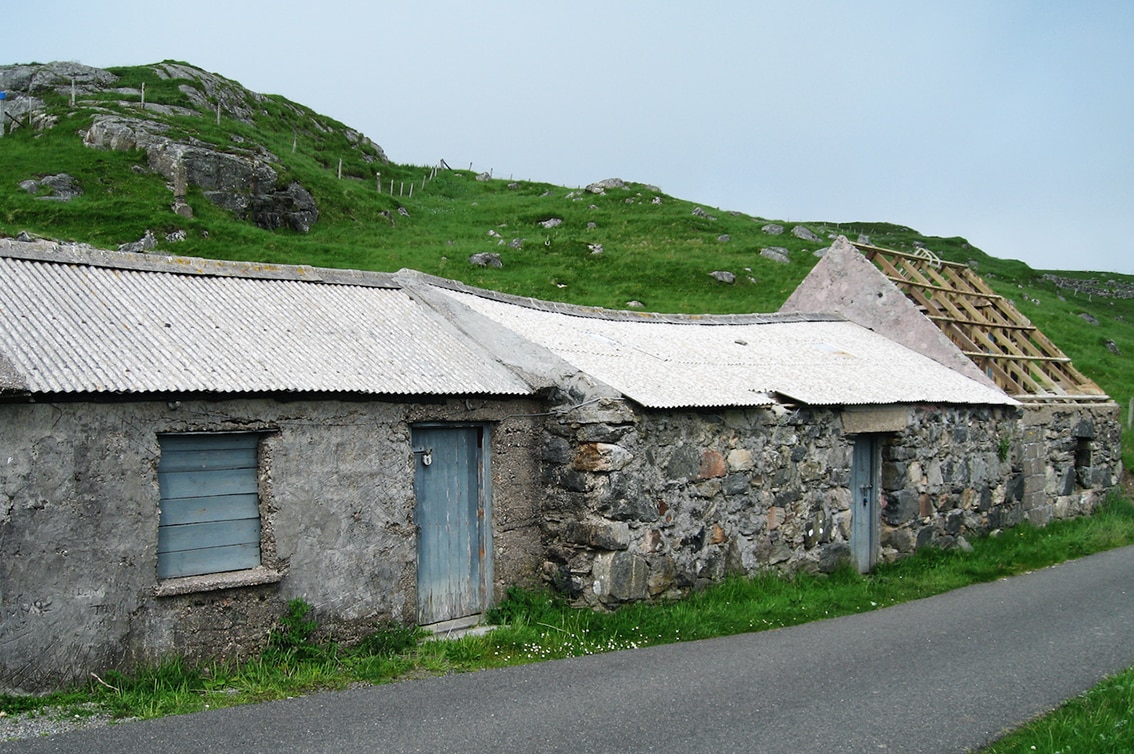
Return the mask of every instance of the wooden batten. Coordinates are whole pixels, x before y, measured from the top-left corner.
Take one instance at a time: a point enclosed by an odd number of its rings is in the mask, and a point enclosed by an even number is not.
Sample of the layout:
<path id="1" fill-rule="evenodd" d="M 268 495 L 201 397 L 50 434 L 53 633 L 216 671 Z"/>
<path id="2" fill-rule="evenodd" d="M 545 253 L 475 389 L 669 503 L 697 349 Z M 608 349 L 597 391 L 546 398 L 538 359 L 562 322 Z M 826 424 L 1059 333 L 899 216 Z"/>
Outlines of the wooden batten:
<path id="1" fill-rule="evenodd" d="M 912 254 L 861 244 L 853 245 L 910 299 L 968 357 L 1004 390 L 1018 399 L 1099 400 L 1108 397 L 1095 383 L 1075 369 L 1068 357 L 1005 298 L 996 293 L 967 265 L 941 260 L 930 253 Z"/>

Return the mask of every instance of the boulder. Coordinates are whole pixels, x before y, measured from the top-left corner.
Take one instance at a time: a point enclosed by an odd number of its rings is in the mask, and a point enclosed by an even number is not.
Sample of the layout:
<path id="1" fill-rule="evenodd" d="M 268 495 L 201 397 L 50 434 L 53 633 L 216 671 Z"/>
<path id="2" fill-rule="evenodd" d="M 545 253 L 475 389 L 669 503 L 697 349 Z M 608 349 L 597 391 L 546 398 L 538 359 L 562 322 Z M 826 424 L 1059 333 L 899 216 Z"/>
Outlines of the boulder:
<path id="1" fill-rule="evenodd" d="M 482 252 L 470 256 L 468 260 L 471 265 L 482 267 L 502 268 L 503 264 L 500 255 L 495 253 Z"/>
<path id="2" fill-rule="evenodd" d="M 74 177 L 64 173 L 41 177 L 40 179 L 31 179 L 20 182 L 19 186 L 29 193 L 36 195 L 38 200 L 59 201 L 68 201 L 83 194 L 83 190 Z"/>
<path id="3" fill-rule="evenodd" d="M 735 282 L 735 276 L 732 272 L 718 270 L 708 274 L 718 281 L 724 283 L 731 284 Z"/>
<path id="4" fill-rule="evenodd" d="M 783 226 L 775 223 L 769 223 L 761 227 L 762 232 L 769 235 L 781 235 L 785 230 Z"/>
<path id="5" fill-rule="evenodd" d="M 802 240 L 817 242 L 822 240 L 813 232 L 807 228 L 801 225 L 797 225 L 792 230 L 792 235 Z"/>
<path id="6" fill-rule="evenodd" d="M 785 264 L 790 261 L 788 249 L 782 247 L 766 247 L 761 249 L 760 254 L 763 257 L 772 261 Z"/>

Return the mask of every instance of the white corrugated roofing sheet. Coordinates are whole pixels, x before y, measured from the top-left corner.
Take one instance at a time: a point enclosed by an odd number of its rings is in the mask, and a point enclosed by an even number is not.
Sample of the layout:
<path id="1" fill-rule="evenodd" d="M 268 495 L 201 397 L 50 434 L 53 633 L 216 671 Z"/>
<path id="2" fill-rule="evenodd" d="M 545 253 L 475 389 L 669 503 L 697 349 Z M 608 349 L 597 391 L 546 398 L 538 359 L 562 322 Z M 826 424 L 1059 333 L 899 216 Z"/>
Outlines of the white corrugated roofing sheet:
<path id="1" fill-rule="evenodd" d="M 192 275 L 2 257 L 0 265 L 0 363 L 0 388 L 38 393 L 315 392 L 406 395 L 469 394 L 517 395 L 531 392 L 525 383 L 464 339 L 456 329 L 398 288 L 323 284 L 302 281 Z"/>
<path id="2" fill-rule="evenodd" d="M 479 313 L 546 348 L 581 371 L 590 374 L 643 405 L 656 408 L 746 406 L 775 403 L 779 396 L 811 405 L 853 405 L 931 402 L 966 404 L 1014 404 L 1004 393 L 980 384 L 932 360 L 849 321 L 800 321 L 791 319 L 725 324 L 705 318 L 635 317 L 574 316 L 561 310 L 527 306 L 465 292 L 441 290 Z"/>

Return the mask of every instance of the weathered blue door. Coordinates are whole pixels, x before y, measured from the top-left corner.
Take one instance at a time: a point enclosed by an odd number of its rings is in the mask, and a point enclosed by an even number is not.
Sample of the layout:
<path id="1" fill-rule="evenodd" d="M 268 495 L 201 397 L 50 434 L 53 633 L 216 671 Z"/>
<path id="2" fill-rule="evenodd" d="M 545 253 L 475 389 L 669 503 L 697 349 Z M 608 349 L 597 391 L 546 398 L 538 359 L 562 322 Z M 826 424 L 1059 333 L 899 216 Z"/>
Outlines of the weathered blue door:
<path id="1" fill-rule="evenodd" d="M 876 437 L 868 434 L 860 434 L 854 440 L 851 482 L 852 504 L 851 535 L 851 548 L 856 568 L 863 573 L 869 572 L 877 561 L 879 532 L 878 483 L 878 443 Z"/>
<path id="2" fill-rule="evenodd" d="M 483 611 L 485 604 L 485 509 L 487 503 L 483 451 L 485 429 L 481 427 L 456 426 L 452 427 L 415 427 L 412 432 L 415 461 L 415 480 L 418 570 L 417 589 L 417 621 L 423 625 L 474 615 Z"/>

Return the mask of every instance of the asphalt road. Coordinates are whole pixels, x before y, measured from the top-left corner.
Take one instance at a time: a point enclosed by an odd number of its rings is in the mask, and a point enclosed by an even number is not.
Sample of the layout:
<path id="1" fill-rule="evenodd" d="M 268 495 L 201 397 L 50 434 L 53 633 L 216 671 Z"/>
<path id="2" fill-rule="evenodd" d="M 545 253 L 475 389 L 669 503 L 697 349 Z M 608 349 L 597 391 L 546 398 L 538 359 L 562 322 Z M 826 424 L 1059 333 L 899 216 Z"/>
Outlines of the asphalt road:
<path id="1" fill-rule="evenodd" d="M 774 631 L 323 694 L 293 700 L 214 711 L 0 744 L 3 752 L 178 752 L 714 752 L 963 752 L 990 742 L 1006 729 L 1048 711 L 1109 675 L 1134 664 L 1134 546 L 1017 577 L 859 615 Z"/>

